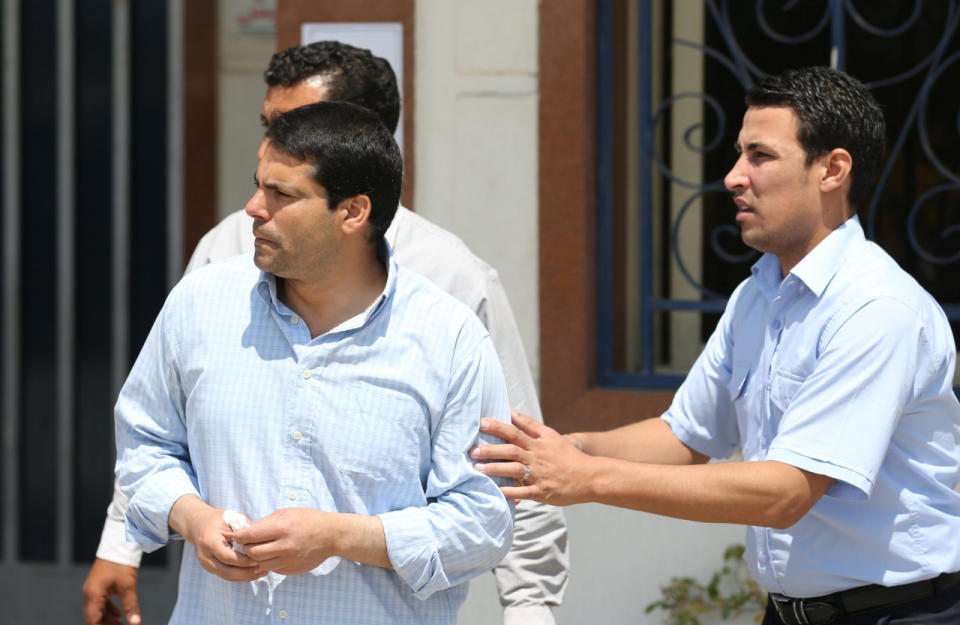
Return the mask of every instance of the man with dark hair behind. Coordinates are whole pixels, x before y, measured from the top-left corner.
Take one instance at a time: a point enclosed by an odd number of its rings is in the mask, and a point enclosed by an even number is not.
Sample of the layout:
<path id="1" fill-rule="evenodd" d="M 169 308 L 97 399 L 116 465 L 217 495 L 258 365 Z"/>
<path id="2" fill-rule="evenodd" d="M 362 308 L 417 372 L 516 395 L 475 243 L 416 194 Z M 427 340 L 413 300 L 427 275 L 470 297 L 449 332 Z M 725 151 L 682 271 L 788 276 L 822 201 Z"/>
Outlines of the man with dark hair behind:
<path id="1" fill-rule="evenodd" d="M 948 319 L 934 299 L 878 246 L 866 240 L 856 213 L 878 171 L 885 142 L 883 113 L 868 90 L 849 75 L 827 68 L 806 68 L 763 79 L 751 89 L 736 148 L 740 155 L 724 182 L 733 195 L 744 243 L 764 253 L 732 295 L 714 332 L 664 415 L 607 432 L 577 433 L 565 436 L 519 415 L 511 426 L 489 420 L 481 428 L 514 443 L 474 449 L 474 458 L 514 461 L 477 465 L 491 475 L 527 479 L 503 490 L 506 496 L 564 504 L 595 501 L 694 521 L 748 524 L 745 558 L 756 581 L 770 594 L 763 625 L 954 625 L 960 622 L 960 439 L 960 406 L 953 390 L 956 349 Z M 707 464 L 708 459 L 728 457 L 739 447 L 744 461 Z"/>
<path id="2" fill-rule="evenodd" d="M 536 391 L 514 317 L 496 271 L 476 256 L 457 237 L 400 205 L 385 235 L 399 264 L 420 273 L 472 309 L 489 331 L 507 381 L 510 406 L 539 419 L 540 411 Z M 267 88 L 260 120 L 265 125 L 280 113 L 311 102 L 342 99 L 374 111 L 392 133 L 399 121 L 400 101 L 394 73 L 387 62 L 367 51 L 338 42 L 322 41 L 274 53 L 264 76 Z M 559 605 L 568 579 L 566 524 L 560 508 L 525 500 L 516 506 L 514 542 L 506 557 L 493 570 L 503 605 L 503 625 L 550 625 L 555 622 L 549 607 Z M 127 505 L 125 496 L 116 486 L 96 557 L 84 587 L 84 617 L 87 625 L 118 625 L 123 617 L 108 597 L 120 596 L 123 613 L 133 625 L 140 622 L 136 585 L 141 552 L 138 545 L 125 541 L 124 518 Z M 228 216 L 201 239 L 186 269 L 188 273 L 211 262 L 253 250 L 252 220 L 242 209 Z"/>
<path id="3" fill-rule="evenodd" d="M 254 219 L 255 252 L 209 266 L 186 277 L 170 293 L 120 393 L 116 408 L 117 482 L 129 498 L 127 532 L 148 551 L 164 545 L 175 533 L 187 541 L 172 624 L 250 625 L 277 617 L 301 623 L 452 625 L 466 592 L 464 581 L 500 562 L 512 540 L 512 509 L 492 479 L 475 470 L 465 450 L 477 441 L 480 417 L 506 420 L 509 410 L 504 378 L 489 335 L 471 310 L 422 277 L 397 265 L 383 236 L 400 198 L 402 163 L 395 140 L 373 112 L 345 102 L 317 102 L 279 115 L 269 123 L 255 178 L 257 189 L 245 210 Z"/>

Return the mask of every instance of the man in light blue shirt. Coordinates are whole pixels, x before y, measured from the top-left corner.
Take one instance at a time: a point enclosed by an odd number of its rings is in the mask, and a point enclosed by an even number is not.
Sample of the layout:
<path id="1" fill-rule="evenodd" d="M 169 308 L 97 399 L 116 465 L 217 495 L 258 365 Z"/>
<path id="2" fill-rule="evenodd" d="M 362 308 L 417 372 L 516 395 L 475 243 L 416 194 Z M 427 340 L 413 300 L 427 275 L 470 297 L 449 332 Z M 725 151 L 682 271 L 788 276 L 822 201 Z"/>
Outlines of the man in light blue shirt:
<path id="1" fill-rule="evenodd" d="M 353 104 L 322 102 L 284 112 L 271 122 L 255 179 L 257 190 L 246 209 L 254 220 L 255 253 L 216 263 L 190 274 L 171 292 L 120 395 L 116 409 L 119 485 L 130 498 L 127 514 L 128 536 L 151 551 L 178 534 L 186 540 L 177 604 L 170 622 L 240 624 L 276 622 L 366 624 L 452 624 L 466 591 L 463 581 L 492 567 L 505 555 L 512 538 L 512 508 L 492 479 L 474 470 L 466 451 L 477 442 L 480 416 L 504 420 L 509 410 L 504 379 L 489 336 L 473 312 L 423 278 L 397 266 L 383 237 L 399 201 L 401 166 L 398 146 L 375 114 Z M 250 527 L 230 529 L 224 511 L 237 511 L 252 520 Z"/>
<path id="2" fill-rule="evenodd" d="M 595 501 L 686 519 L 749 525 L 745 557 L 756 581 L 771 594 L 763 625 L 927 625 L 960 624 L 960 495 L 954 489 L 960 480 L 960 406 L 952 389 L 956 350 L 950 326 L 940 306 L 878 246 L 866 240 L 854 209 L 866 196 L 881 161 L 885 135 L 882 111 L 865 87 L 844 73 L 825 68 L 809 68 L 762 79 L 747 95 L 748 106 L 736 146 L 741 155 L 724 181 L 733 194 L 744 242 L 765 253 L 732 296 L 716 329 L 662 418 L 644 421 L 609 432 L 572 434 L 566 438 L 522 416 L 514 419 L 518 428 L 490 421 L 481 427 L 514 443 L 473 450 L 474 458 L 514 460 L 501 465 L 477 465 L 489 474 L 520 479 L 519 485 L 504 488 L 505 495 L 562 504 Z M 705 465 L 709 457 L 727 457 L 740 447 L 744 461 Z"/>

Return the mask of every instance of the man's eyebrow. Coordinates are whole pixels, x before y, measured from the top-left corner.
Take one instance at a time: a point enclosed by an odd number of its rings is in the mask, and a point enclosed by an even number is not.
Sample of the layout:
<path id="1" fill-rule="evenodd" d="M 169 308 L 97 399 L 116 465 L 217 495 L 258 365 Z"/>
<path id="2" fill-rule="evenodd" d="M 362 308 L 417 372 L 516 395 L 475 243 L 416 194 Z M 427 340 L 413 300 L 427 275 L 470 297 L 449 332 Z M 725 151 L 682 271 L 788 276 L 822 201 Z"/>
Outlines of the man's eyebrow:
<path id="1" fill-rule="evenodd" d="M 760 141 L 754 141 L 747 144 L 745 148 L 742 148 L 739 141 L 734 141 L 733 148 L 738 154 L 744 151 L 750 152 L 758 150 L 767 152 L 772 150 L 772 148 Z"/>
<path id="2" fill-rule="evenodd" d="M 261 125 L 265 128 L 269 125 L 269 121 L 267 117 L 261 112 L 259 116 L 260 121 Z"/>
<path id="3" fill-rule="evenodd" d="M 286 195 L 295 196 L 300 196 L 301 194 L 300 190 L 298 187 L 273 180 L 262 181 L 254 174 L 254 181 L 257 187 L 263 189 L 277 191 Z"/>

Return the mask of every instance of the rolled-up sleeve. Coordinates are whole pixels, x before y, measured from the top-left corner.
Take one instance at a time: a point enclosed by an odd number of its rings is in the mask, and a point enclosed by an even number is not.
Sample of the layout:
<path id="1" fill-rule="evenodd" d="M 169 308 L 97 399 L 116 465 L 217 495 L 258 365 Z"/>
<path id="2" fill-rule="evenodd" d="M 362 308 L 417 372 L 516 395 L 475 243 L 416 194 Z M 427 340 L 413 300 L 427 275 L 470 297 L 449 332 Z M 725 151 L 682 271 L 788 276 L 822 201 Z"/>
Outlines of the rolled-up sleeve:
<path id="1" fill-rule="evenodd" d="M 501 441 L 479 433 L 480 416 L 509 422 L 509 408 L 503 374 L 489 338 L 485 339 L 455 366 L 445 407 L 432 438 L 431 465 L 426 485 L 427 506 L 411 507 L 381 514 L 389 557 L 397 573 L 419 599 L 425 599 L 435 592 L 459 584 L 497 564 L 505 555 L 511 544 L 513 532 L 512 504 L 505 499 L 494 480 L 474 469 L 467 452 L 474 445 Z"/>
<path id="2" fill-rule="evenodd" d="M 121 490 L 130 498 L 126 516 L 127 538 L 150 552 L 166 544 L 171 538 L 168 519 L 171 508 L 180 497 L 190 494 L 199 495 L 196 477 L 189 458 L 184 411 L 185 401 L 179 378 L 177 326 L 168 301 L 156 321 L 120 393 L 115 409 L 117 452 L 116 474 Z"/>

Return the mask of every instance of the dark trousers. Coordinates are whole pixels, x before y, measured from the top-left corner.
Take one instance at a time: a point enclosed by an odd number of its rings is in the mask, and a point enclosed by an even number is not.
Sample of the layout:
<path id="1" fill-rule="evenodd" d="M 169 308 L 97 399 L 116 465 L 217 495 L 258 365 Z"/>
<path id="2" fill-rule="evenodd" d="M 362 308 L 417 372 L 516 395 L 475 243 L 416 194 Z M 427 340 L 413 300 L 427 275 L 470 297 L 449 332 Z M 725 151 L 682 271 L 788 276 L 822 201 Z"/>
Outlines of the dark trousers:
<path id="1" fill-rule="evenodd" d="M 882 609 L 864 612 L 842 618 L 832 625 L 960 625 L 960 589 L 955 588 L 948 592 Z M 784 625 L 769 600 L 762 625 Z"/>

